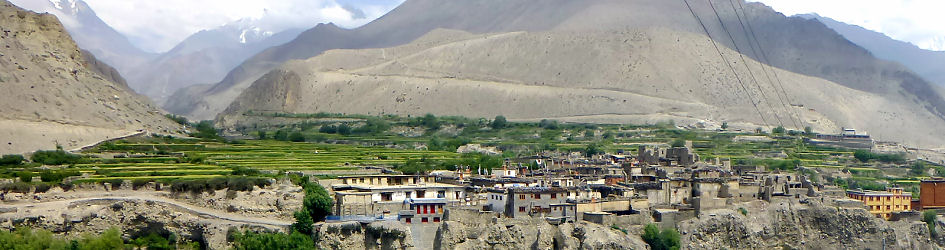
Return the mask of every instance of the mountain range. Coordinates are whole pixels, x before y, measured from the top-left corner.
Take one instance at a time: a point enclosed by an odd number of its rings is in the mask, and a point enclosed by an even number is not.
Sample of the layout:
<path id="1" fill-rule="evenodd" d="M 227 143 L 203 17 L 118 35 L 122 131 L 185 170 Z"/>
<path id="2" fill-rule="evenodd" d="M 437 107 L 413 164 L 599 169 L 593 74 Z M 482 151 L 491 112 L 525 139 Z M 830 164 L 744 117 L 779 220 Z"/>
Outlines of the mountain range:
<path id="1" fill-rule="evenodd" d="M 161 104 L 178 89 L 196 84 L 219 82 L 226 74 L 241 62 L 264 49 L 287 42 L 296 37 L 303 30 L 295 29 L 275 31 L 261 29 L 256 23 L 258 19 L 247 18 L 238 20 L 213 29 L 201 31 L 192 35 L 167 52 L 161 53 L 147 53 L 132 45 L 127 38 L 102 21 L 92 9 L 83 0 L 13 0 L 16 5 L 27 9 L 54 14 L 61 20 L 80 47 L 91 52 L 107 64 L 112 65 L 128 80 L 130 87 L 139 93 L 147 96 L 157 103 Z"/>
<path id="2" fill-rule="evenodd" d="M 893 39 L 881 33 L 869 30 L 859 26 L 848 24 L 814 14 L 798 15 L 804 18 L 817 20 L 821 22 L 855 44 L 868 50 L 875 56 L 881 59 L 897 62 L 906 66 L 924 78 L 941 86 L 945 86 L 945 51 L 933 51 L 922 49 L 913 44 Z"/>
<path id="3" fill-rule="evenodd" d="M 0 87 L 6 92 L 0 100 L 0 154 L 30 152 L 42 149 L 54 149 L 58 146 L 71 149 L 97 143 L 104 140 L 147 131 L 164 134 L 181 134 L 183 128 L 178 124 L 164 117 L 164 113 L 146 99 L 136 94 L 126 85 L 114 69 L 98 60 L 90 53 L 81 51 L 54 15 L 40 14 L 18 8 L 5 0 L 0 0 Z"/>
<path id="4" fill-rule="evenodd" d="M 542 1 L 507 0 L 455 1 L 409 0 L 388 14 L 364 26 L 348 30 L 329 24 L 317 25 L 289 43 L 260 52 L 229 73 L 221 83 L 192 87 L 178 92 L 165 107 L 169 111 L 201 119 L 217 118 L 218 123 L 231 128 L 250 126 L 248 113 L 259 112 L 313 113 L 320 112 L 460 115 L 486 117 L 505 115 L 512 119 L 553 119 L 578 121 L 649 122 L 660 119 L 684 122 L 708 121 L 768 127 L 782 126 L 798 129 L 809 126 L 825 133 L 853 127 L 879 138 L 923 145 L 941 145 L 944 139 L 936 129 L 945 126 L 945 104 L 939 88 L 900 64 L 879 59 L 820 22 L 799 17 L 787 17 L 762 4 L 737 1 L 648 1 L 644 0 Z M 439 29 L 471 34 L 458 42 L 431 33 Z M 689 49 L 697 54 L 678 54 Z M 902 126 L 916 129 L 902 132 Z"/>
<path id="5" fill-rule="evenodd" d="M 945 144 L 945 136 L 937 130 L 945 125 L 945 101 L 940 83 L 939 55 L 864 30 L 812 16 L 787 17 L 760 3 L 723 0 L 702 1 L 602 0 L 576 1 L 477 0 L 461 1 L 409 0 L 387 14 L 362 27 L 346 30 L 328 22 L 306 30 L 269 31 L 259 28 L 252 19 L 244 19 L 217 28 L 196 33 L 166 53 L 155 55 L 132 50 L 99 51 L 125 47 L 127 40 L 96 18 L 91 10 L 80 0 L 53 0 L 46 5 L 69 27 L 73 19 L 83 23 L 77 27 L 104 26 L 93 31 L 71 30 L 78 42 L 98 31 L 119 36 L 104 40 L 118 44 L 80 42 L 127 78 L 131 88 L 163 104 L 165 110 L 197 120 L 214 119 L 227 130 L 251 127 L 261 112 L 313 113 L 317 112 L 418 115 L 426 113 L 480 117 L 504 115 L 512 119 L 649 123 L 670 120 L 685 124 L 726 123 L 745 129 L 782 126 L 797 130 L 809 126 L 826 134 L 852 127 L 881 139 L 932 147 Z"/>

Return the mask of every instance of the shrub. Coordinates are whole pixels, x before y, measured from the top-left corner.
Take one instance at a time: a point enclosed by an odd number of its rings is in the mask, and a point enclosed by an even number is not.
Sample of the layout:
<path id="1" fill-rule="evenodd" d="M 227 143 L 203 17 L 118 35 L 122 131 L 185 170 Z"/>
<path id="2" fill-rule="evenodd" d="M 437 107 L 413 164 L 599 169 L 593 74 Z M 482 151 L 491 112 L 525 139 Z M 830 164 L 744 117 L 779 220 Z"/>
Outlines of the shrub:
<path id="1" fill-rule="evenodd" d="M 189 122 L 186 117 L 174 115 L 175 114 L 166 114 L 165 116 L 169 119 L 170 119 L 179 124 L 184 125 L 189 125 Z"/>
<path id="2" fill-rule="evenodd" d="M 259 130 L 261 131 L 257 131 L 257 137 L 259 140 L 263 140 L 267 139 L 267 135 L 265 131 Z"/>
<path id="3" fill-rule="evenodd" d="M 371 118 L 366 121 L 365 125 L 364 125 L 353 130 L 353 133 L 358 134 L 380 134 L 385 132 L 390 129 L 390 124 L 384 120 L 375 118 Z"/>
<path id="4" fill-rule="evenodd" d="M 68 177 L 81 175 L 79 171 L 71 170 L 61 170 L 57 171 L 47 170 L 40 173 L 40 176 L 43 182 L 52 182 L 57 183 L 63 180 Z"/>
<path id="5" fill-rule="evenodd" d="M 293 142 L 305 142 L 306 140 L 305 136 L 300 132 L 296 131 L 296 132 L 291 133 L 289 137 L 289 140 Z"/>
<path id="6" fill-rule="evenodd" d="M 905 162 L 905 158 L 903 154 L 891 154 L 873 153 L 868 150 L 856 150 L 853 157 L 862 162 L 868 162 L 872 160 L 877 160 L 884 163 L 901 163 Z"/>
<path id="7" fill-rule="evenodd" d="M 221 138 L 218 134 L 217 130 L 214 127 L 213 122 L 209 120 L 205 120 L 200 122 L 196 124 L 196 128 L 197 132 L 190 135 L 198 138 L 211 139 L 219 139 Z"/>
<path id="8" fill-rule="evenodd" d="M 146 179 L 134 179 L 132 182 L 132 189 L 136 190 L 146 185 L 152 181 L 154 180 Z"/>
<path id="9" fill-rule="evenodd" d="M 289 135 L 288 131 L 284 130 L 279 130 L 274 134 L 273 138 L 276 140 L 281 141 L 288 141 L 289 139 Z"/>
<path id="10" fill-rule="evenodd" d="M 746 209 L 742 207 L 738 208 L 738 211 L 742 214 L 746 216 L 747 216 L 748 212 L 747 209 Z"/>
<path id="11" fill-rule="evenodd" d="M 350 135 L 352 132 L 352 130 L 350 126 L 346 124 L 339 124 L 337 128 L 337 134 L 344 135 Z"/>
<path id="12" fill-rule="evenodd" d="M 326 190 L 319 184 L 309 182 L 308 179 L 302 178 L 301 180 L 305 193 L 303 200 L 303 209 L 308 212 L 313 221 L 324 221 L 327 216 L 331 214 L 331 209 L 333 205 L 333 200 Z"/>
<path id="13" fill-rule="evenodd" d="M 640 237 L 654 250 L 668 250 L 673 249 L 677 250 L 681 248 L 680 239 L 680 235 L 674 228 L 659 230 L 656 224 L 647 224 L 644 229 L 644 234 Z"/>
<path id="14" fill-rule="evenodd" d="M 294 213 L 295 223 L 292 224 L 292 230 L 306 235 L 312 235 L 313 226 L 314 222 L 309 211 L 305 210 L 301 210 Z"/>
<path id="15" fill-rule="evenodd" d="M 937 213 L 933 210 L 927 210 L 922 213 L 922 221 L 926 222 L 930 232 L 933 236 L 933 237 L 937 236 L 936 225 L 937 217 Z"/>
<path id="16" fill-rule="evenodd" d="M 36 163 L 40 163 L 46 165 L 67 165 L 81 163 L 81 156 L 69 153 L 62 150 L 55 150 L 51 151 L 37 151 L 32 155 L 31 160 Z"/>
<path id="17" fill-rule="evenodd" d="M 23 156 L 21 155 L 3 155 L 0 159 L 0 166 L 19 165 L 25 160 Z"/>
<path id="18" fill-rule="evenodd" d="M 321 133 L 336 134 L 338 129 L 337 126 L 331 125 L 324 125 L 319 128 L 319 132 Z"/>
<path id="19" fill-rule="evenodd" d="M 772 133 L 777 134 L 784 134 L 786 131 L 784 127 L 782 126 L 778 126 L 772 130 Z"/>
<path id="20" fill-rule="evenodd" d="M 231 174 L 237 176 L 255 176 L 260 174 L 261 172 L 258 170 L 246 167 L 238 166 L 233 168 L 233 170 Z"/>
<path id="21" fill-rule="evenodd" d="M 35 193 L 44 193 L 49 190 L 52 186 L 46 183 L 38 183 L 32 186 L 36 187 L 35 188 Z"/>
<path id="22" fill-rule="evenodd" d="M 33 174 L 32 172 L 25 171 L 23 172 L 19 172 L 15 175 L 23 182 L 32 182 Z"/>
<path id="23" fill-rule="evenodd" d="M 559 126 L 557 121 L 544 119 L 540 121 L 539 126 L 540 127 L 544 129 L 555 130 L 559 129 Z"/>
<path id="24" fill-rule="evenodd" d="M 28 193 L 31 191 L 31 187 L 30 183 L 21 182 L 17 182 L 15 183 L 10 183 L 3 185 L 0 189 L 5 192 L 24 193 Z"/>
<path id="25" fill-rule="evenodd" d="M 493 129 L 500 129 L 505 128 L 508 124 L 508 123 L 507 119 L 503 116 L 499 115 L 501 116 L 496 116 L 495 118 L 490 125 Z"/>
<path id="26" fill-rule="evenodd" d="M 234 249 L 241 250 L 251 249 L 256 250 L 267 250 L 296 249 L 315 249 L 314 242 L 310 236 L 298 232 L 294 232 L 290 234 L 280 233 L 257 233 L 248 231 L 244 233 L 235 233 L 232 237 L 234 240 Z"/>

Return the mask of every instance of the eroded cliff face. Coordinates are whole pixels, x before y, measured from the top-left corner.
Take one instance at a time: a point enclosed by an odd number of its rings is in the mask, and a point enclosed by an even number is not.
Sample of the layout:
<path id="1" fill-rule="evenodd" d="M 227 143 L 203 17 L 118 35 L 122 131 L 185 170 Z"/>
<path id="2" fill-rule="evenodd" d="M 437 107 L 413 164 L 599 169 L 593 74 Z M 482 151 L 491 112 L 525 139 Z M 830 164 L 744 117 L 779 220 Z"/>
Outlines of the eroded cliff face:
<path id="1" fill-rule="evenodd" d="M 434 249 L 646 249 L 647 246 L 638 235 L 629 234 L 600 225 L 586 222 L 566 223 L 556 226 L 539 219 L 497 219 L 492 223 L 467 223 L 452 221 L 444 222 L 437 232 Z"/>
<path id="2" fill-rule="evenodd" d="M 749 211 L 747 217 L 732 210 L 714 212 L 712 216 L 705 216 L 680 223 L 679 227 L 684 248 L 695 249 L 766 249 L 775 248 L 798 249 L 942 249 L 932 239 L 927 225 L 919 220 L 887 221 L 877 218 L 862 208 L 844 208 L 825 205 L 817 201 L 812 201 L 808 204 L 786 203 L 770 203 L 765 211 Z"/>
<path id="3" fill-rule="evenodd" d="M 413 236 L 410 229 L 405 225 L 398 222 L 387 221 L 385 222 L 374 222 L 363 226 L 358 222 L 328 223 L 320 223 L 315 225 L 314 232 L 317 247 L 324 249 L 423 249 L 413 246 Z"/>

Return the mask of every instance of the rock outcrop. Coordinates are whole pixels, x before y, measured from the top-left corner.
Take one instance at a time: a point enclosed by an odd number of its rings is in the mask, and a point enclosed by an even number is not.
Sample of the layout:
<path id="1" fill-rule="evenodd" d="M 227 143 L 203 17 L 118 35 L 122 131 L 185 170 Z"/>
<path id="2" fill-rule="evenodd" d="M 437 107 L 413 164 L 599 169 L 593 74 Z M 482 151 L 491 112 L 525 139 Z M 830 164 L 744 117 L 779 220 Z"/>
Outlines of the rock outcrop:
<path id="1" fill-rule="evenodd" d="M 318 247 L 324 249 L 415 249 L 410 229 L 398 222 L 391 221 L 381 222 L 375 222 L 364 225 L 358 222 L 326 223 L 317 223 L 314 229 L 315 239 Z"/>
<path id="2" fill-rule="evenodd" d="M 719 211 L 710 216 L 694 219 L 680 223 L 679 230 L 683 237 L 682 241 L 684 248 L 695 249 L 767 249 L 776 248 L 799 249 L 931 249 L 942 248 L 930 239 L 930 234 L 927 225 L 920 221 L 887 221 L 878 218 L 861 208 L 846 208 L 827 206 L 815 200 L 808 204 L 771 203 L 767 211 L 750 211 L 747 216 L 731 211 Z"/>

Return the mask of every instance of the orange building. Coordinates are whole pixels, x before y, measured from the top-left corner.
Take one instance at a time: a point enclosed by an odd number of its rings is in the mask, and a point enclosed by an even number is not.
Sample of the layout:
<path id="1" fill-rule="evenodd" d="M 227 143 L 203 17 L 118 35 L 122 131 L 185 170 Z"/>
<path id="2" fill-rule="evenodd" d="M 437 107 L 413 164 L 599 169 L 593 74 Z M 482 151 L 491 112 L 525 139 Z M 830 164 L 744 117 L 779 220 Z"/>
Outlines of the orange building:
<path id="1" fill-rule="evenodd" d="M 890 218 L 891 213 L 912 210 L 911 203 L 912 195 L 908 192 L 903 192 L 903 188 L 887 188 L 886 192 L 880 191 L 874 191 L 852 190 L 847 191 L 847 197 L 853 199 L 859 200 L 864 202 L 870 212 L 878 217 L 886 219 Z"/>
<path id="2" fill-rule="evenodd" d="M 928 180 L 921 180 L 920 186 L 919 209 L 934 209 L 945 208 L 945 179 L 930 179 Z"/>

